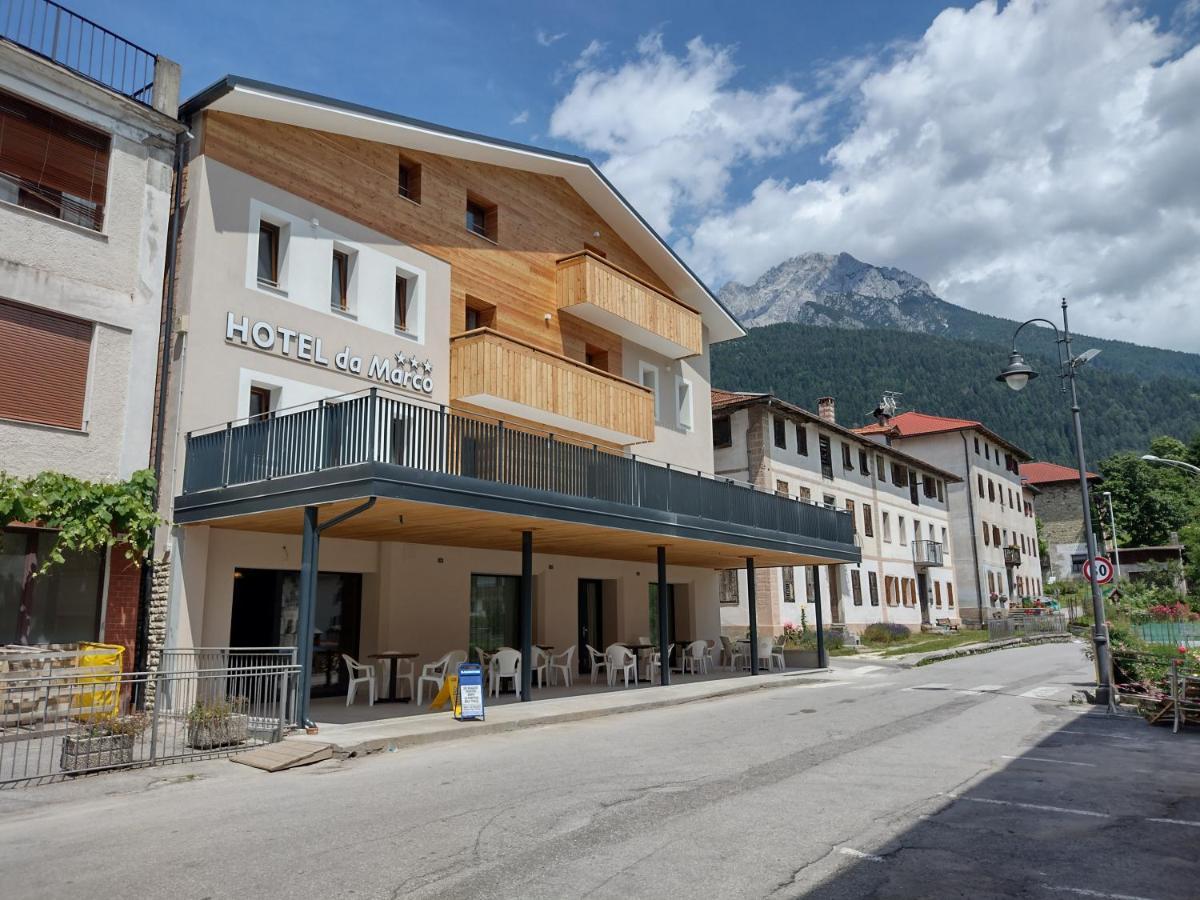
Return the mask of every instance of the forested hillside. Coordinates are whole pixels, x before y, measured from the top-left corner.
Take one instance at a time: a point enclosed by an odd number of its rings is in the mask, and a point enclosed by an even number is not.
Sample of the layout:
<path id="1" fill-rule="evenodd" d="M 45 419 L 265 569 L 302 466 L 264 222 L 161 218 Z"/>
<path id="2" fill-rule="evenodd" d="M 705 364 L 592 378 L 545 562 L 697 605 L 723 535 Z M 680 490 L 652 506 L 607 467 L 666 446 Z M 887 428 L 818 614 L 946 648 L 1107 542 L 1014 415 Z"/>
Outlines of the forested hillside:
<path id="1" fill-rule="evenodd" d="M 712 386 L 730 390 L 767 391 L 814 411 L 818 396 L 831 395 L 836 398 L 839 424 L 853 426 L 867 423 L 884 390 L 901 391 L 900 409 L 977 419 L 1025 449 L 1036 458 L 1073 463 L 1068 399 L 1061 391 L 1056 360 L 1030 351 L 1026 359 L 1043 375 L 1017 394 L 994 378 L 1007 361 L 1007 352 L 997 344 L 881 329 L 843 329 L 792 323 L 783 323 L 750 330 L 746 338 L 714 345 Z M 1200 379 L 1156 374 L 1143 378 L 1126 372 L 1091 365 L 1082 369 L 1079 382 L 1089 460 L 1097 461 L 1118 451 L 1145 450 L 1153 437 L 1168 434 L 1187 441 L 1200 424 Z"/>

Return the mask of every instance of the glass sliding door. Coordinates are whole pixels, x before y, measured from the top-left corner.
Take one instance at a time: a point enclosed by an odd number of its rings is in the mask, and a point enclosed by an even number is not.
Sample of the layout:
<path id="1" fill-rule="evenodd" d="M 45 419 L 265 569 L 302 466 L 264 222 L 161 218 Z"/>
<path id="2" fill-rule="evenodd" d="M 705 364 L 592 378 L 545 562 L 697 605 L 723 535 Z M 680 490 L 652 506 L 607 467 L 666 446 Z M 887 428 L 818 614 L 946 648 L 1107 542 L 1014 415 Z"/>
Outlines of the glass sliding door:
<path id="1" fill-rule="evenodd" d="M 0 643 L 23 644 L 68 643 L 97 640 L 99 635 L 104 579 L 104 555 L 99 552 L 64 552 L 64 562 L 55 565 L 40 577 L 35 574 L 48 557 L 57 539 L 55 531 L 3 530 L 0 534 Z"/>
<path id="2" fill-rule="evenodd" d="M 519 619 L 520 591 L 520 576 L 472 574 L 470 592 L 469 637 L 469 652 L 473 660 L 477 647 L 490 652 L 502 646 L 519 648 L 520 623 Z"/>

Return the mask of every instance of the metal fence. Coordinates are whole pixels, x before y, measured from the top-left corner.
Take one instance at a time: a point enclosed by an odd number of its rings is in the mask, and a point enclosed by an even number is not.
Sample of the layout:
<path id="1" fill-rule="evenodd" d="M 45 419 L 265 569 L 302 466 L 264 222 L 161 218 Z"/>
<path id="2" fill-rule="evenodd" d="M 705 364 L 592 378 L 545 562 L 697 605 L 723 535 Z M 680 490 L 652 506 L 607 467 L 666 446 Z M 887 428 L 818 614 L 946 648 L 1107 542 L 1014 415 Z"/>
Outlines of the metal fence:
<path id="1" fill-rule="evenodd" d="M 285 650 L 242 663 L 234 650 L 232 663 L 202 667 L 208 660 L 207 652 L 171 652 L 167 667 L 156 673 L 126 673 L 107 666 L 59 668 L 0 673 L 0 787 L 42 783 L 81 774 L 219 756 L 279 740 L 296 724 L 296 696 L 299 668 Z"/>
<path id="2" fill-rule="evenodd" d="M 998 640 L 1010 638 L 1046 634 L 1068 634 L 1067 617 L 1061 614 L 1039 615 L 1030 615 L 1019 613 L 1011 613 L 1006 617 L 987 620 L 988 640 Z"/>
<path id="3" fill-rule="evenodd" d="M 1184 622 L 1165 621 L 1161 622 L 1150 622 L 1132 625 L 1133 629 L 1141 638 L 1149 643 L 1162 644 L 1174 646 L 1200 646 L 1200 623 L 1194 622 Z"/>
<path id="4" fill-rule="evenodd" d="M 82 76 L 143 104 L 152 105 L 153 99 L 156 55 L 88 19 L 50 0 L 0 0 L 0 36 Z"/>
<path id="5" fill-rule="evenodd" d="M 375 388 L 302 406 L 266 418 L 236 422 L 188 434 L 183 494 L 373 462 L 691 516 L 845 544 L 855 543 L 853 520 L 848 513 L 766 491 L 749 484 L 644 458 L 622 455 L 547 432 L 398 399 Z"/>

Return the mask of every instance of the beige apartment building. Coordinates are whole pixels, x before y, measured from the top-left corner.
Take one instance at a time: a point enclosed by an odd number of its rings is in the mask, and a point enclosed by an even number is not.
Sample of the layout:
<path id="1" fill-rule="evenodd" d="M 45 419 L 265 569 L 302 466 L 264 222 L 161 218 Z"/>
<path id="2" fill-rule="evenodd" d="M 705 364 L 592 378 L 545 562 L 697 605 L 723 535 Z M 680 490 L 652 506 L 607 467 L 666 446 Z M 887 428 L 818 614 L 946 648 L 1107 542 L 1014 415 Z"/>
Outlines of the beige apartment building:
<path id="1" fill-rule="evenodd" d="M 960 479 L 948 485 L 947 496 L 949 510 L 951 546 L 956 565 L 960 616 L 977 622 L 992 615 L 1003 615 L 1011 602 L 1041 594 L 1042 576 L 1037 542 L 1034 506 L 1035 490 L 1022 482 L 1019 465 L 1031 459 L 1028 453 L 978 422 L 911 411 L 892 416 L 881 416 L 878 423 L 857 429 L 858 433 L 952 473 Z"/>
<path id="2" fill-rule="evenodd" d="M 713 446 L 717 474 L 752 482 L 761 489 L 847 512 L 853 520 L 855 540 L 861 551 L 861 561 L 824 567 L 784 566 L 756 570 L 757 622 L 777 634 L 786 625 L 816 627 L 818 607 L 822 624 L 841 624 L 856 632 L 874 622 L 896 622 L 915 630 L 944 618 L 956 623 L 959 616 L 948 503 L 948 488 L 961 480 L 959 476 L 837 424 L 833 397 L 820 399 L 816 414 L 771 395 L 713 390 Z M 722 629 L 729 635 L 745 634 L 749 621 L 747 572 L 731 569 L 722 572 L 720 594 Z"/>

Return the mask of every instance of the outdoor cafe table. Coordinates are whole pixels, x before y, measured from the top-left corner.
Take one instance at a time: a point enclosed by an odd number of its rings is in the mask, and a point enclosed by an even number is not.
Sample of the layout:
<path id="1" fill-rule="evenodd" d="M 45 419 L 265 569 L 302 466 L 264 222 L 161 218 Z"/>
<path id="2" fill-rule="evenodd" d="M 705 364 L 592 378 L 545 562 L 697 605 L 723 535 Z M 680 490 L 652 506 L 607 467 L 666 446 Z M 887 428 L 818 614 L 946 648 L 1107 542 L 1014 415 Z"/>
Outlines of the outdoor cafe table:
<path id="1" fill-rule="evenodd" d="M 649 677 L 643 678 L 641 672 L 641 653 L 656 649 L 656 645 L 651 644 L 633 643 L 622 644 L 635 655 L 635 681 L 640 682 L 651 683 L 653 679 Z"/>
<path id="2" fill-rule="evenodd" d="M 407 703 L 412 698 L 396 696 L 396 670 L 397 660 L 414 659 L 418 657 L 418 653 L 391 651 L 384 651 L 370 655 L 372 659 L 387 660 L 387 695 L 383 698 L 378 698 L 376 702 L 402 702 Z"/>

